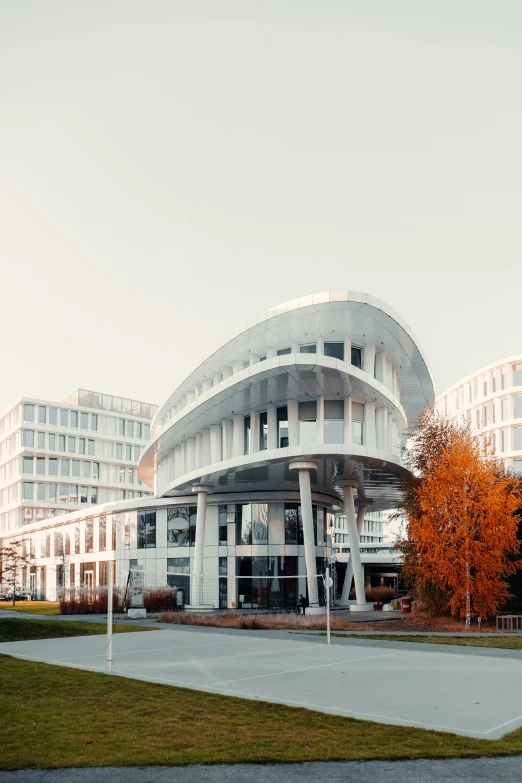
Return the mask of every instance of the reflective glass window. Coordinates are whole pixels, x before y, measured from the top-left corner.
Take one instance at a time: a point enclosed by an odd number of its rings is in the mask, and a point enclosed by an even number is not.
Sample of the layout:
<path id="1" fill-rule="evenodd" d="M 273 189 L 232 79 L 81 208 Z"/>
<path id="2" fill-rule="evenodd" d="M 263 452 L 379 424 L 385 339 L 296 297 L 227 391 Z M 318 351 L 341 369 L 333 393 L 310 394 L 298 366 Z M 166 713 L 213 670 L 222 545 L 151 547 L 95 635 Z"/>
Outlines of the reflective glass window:
<path id="1" fill-rule="evenodd" d="M 59 435 L 58 438 L 58 450 L 64 452 L 65 452 L 65 445 L 66 441 L 65 439 L 65 435 Z"/>
<path id="2" fill-rule="evenodd" d="M 38 408 L 38 422 L 41 423 L 46 423 L 46 406 L 43 406 L 39 405 Z"/>
<path id="3" fill-rule="evenodd" d="M 83 476 L 85 478 L 90 478 L 90 471 L 91 463 L 86 461 L 85 460 L 82 464 Z"/>
<path id="4" fill-rule="evenodd" d="M 167 558 L 167 574 L 190 574 L 190 558 Z"/>
<path id="5" fill-rule="evenodd" d="M 501 374 L 501 389 L 504 390 L 507 388 L 507 373 L 504 369 Z"/>
<path id="6" fill-rule="evenodd" d="M 261 355 L 259 358 L 259 362 L 261 362 L 265 361 L 267 357 L 265 356 L 267 355 Z"/>
<path id="7" fill-rule="evenodd" d="M 93 462 L 92 465 L 92 478 L 95 479 L 99 479 L 100 477 L 100 466 L 98 462 Z"/>
<path id="8" fill-rule="evenodd" d="M 99 524 L 98 528 L 99 534 L 99 538 L 98 547 L 99 551 L 106 551 L 107 537 L 106 533 L 107 527 L 106 520 L 106 516 L 102 515 L 99 519 Z"/>
<path id="9" fill-rule="evenodd" d="M 50 424 L 52 424 L 56 425 L 57 423 L 57 408 L 53 407 L 49 407 L 48 411 L 49 423 Z"/>
<path id="10" fill-rule="evenodd" d="M 73 436 L 68 436 L 68 452 L 71 453 L 75 453 L 76 450 L 75 445 L 76 447 L 76 438 Z"/>
<path id="11" fill-rule="evenodd" d="M 68 426 L 69 415 L 69 411 L 64 409 L 60 409 L 60 425 L 63 426 Z"/>
<path id="12" fill-rule="evenodd" d="M 259 450 L 267 450 L 267 437 L 268 433 L 267 418 L 267 411 L 265 411 L 260 413 L 260 437 Z"/>
<path id="13" fill-rule="evenodd" d="M 33 474 L 34 470 L 34 461 L 33 457 L 28 457 L 24 456 L 23 459 L 23 473 L 26 474 Z"/>
<path id="14" fill-rule="evenodd" d="M 95 452 L 95 444 L 94 440 L 88 439 L 88 453 L 90 456 L 94 456 Z"/>
<path id="15" fill-rule="evenodd" d="M 55 450 L 56 448 L 56 437 L 54 433 L 48 433 L 47 438 L 48 436 L 48 446 L 49 450 Z"/>
<path id="16" fill-rule="evenodd" d="M 244 450 L 244 454 L 250 454 L 250 449 L 251 443 L 250 445 L 251 431 L 250 425 L 251 419 L 249 415 L 244 418 L 244 442 L 243 446 Z"/>
<path id="17" fill-rule="evenodd" d="M 125 458 L 128 462 L 132 460 L 132 446 L 128 444 L 126 444 L 125 449 Z"/>
<path id="18" fill-rule="evenodd" d="M 492 381 L 492 393 L 494 394 L 496 391 L 496 378 L 495 374 L 493 374 Z"/>
<path id="19" fill-rule="evenodd" d="M 45 449 L 45 433 L 43 432 L 38 432 L 37 435 L 37 447 L 40 449 Z"/>
<path id="20" fill-rule="evenodd" d="M 156 547 L 156 510 L 150 511 L 142 511 L 138 512 L 137 529 L 137 548 L 152 548 Z"/>
<path id="21" fill-rule="evenodd" d="M 70 427 L 73 428 L 78 428 L 78 411 L 71 411 L 70 414 Z"/>
<path id="22" fill-rule="evenodd" d="M 134 437 L 134 423 L 131 421 L 127 420 L 126 423 L 126 433 L 127 437 Z"/>
<path id="23" fill-rule="evenodd" d="M 316 344 L 314 343 L 309 343 L 311 344 L 306 344 L 300 345 L 299 349 L 300 353 L 311 353 L 315 354 L 316 352 Z"/>
<path id="24" fill-rule="evenodd" d="M 514 461 L 514 473 L 517 475 L 521 475 L 522 477 L 522 459 L 517 459 L 515 460 Z"/>
<path id="25" fill-rule="evenodd" d="M 364 421 L 364 404 L 358 402 L 352 401 L 352 433 L 353 443 L 356 445 L 363 445 L 364 439 L 363 435 Z"/>
<path id="26" fill-rule="evenodd" d="M 285 348 L 277 350 L 277 356 L 287 355 L 291 353 L 291 349 L 292 348 L 289 347 Z"/>
<path id="27" fill-rule="evenodd" d="M 45 457 L 38 457 L 36 461 L 37 473 L 37 475 L 45 475 L 45 461 L 46 463 Z"/>
<path id="28" fill-rule="evenodd" d="M 140 446 L 134 446 L 134 461 L 137 462 L 139 461 L 140 455 Z"/>
<path id="29" fill-rule="evenodd" d="M 505 421 L 509 419 L 509 399 L 504 397 L 501 401 L 502 419 L 502 421 Z"/>
<path id="30" fill-rule="evenodd" d="M 514 418 L 522 418 L 522 395 L 517 395 L 513 397 L 514 409 Z"/>
<path id="31" fill-rule="evenodd" d="M 296 544 L 300 545 L 304 544 L 303 529 L 301 512 L 301 508 L 300 504 L 294 503 L 285 503 L 285 544 Z M 317 544 L 317 506 L 313 505 L 312 507 L 314 531 L 314 540 Z"/>
<path id="32" fill-rule="evenodd" d="M 515 427 L 513 430 L 513 449 L 519 451 L 517 450 L 522 450 L 522 427 Z"/>
<path id="33" fill-rule="evenodd" d="M 504 428 L 501 432 L 501 449 L 502 453 L 503 453 L 509 450 L 509 446 L 508 442 L 509 438 L 509 430 L 505 429 Z"/>
<path id="34" fill-rule="evenodd" d="M 35 418 L 35 408 L 34 404 L 25 403 L 24 406 L 24 421 L 29 421 L 34 422 Z"/>
<path id="35" fill-rule="evenodd" d="M 324 440 L 325 444 L 344 443 L 344 400 L 324 400 Z"/>
<path id="36" fill-rule="evenodd" d="M 61 459 L 60 471 L 60 475 L 63 476 L 69 476 L 69 459 Z"/>
<path id="37" fill-rule="evenodd" d="M 80 437 L 78 440 L 78 446 L 79 446 L 78 450 L 79 454 L 84 454 L 86 453 L 85 442 L 85 438 Z"/>
<path id="38" fill-rule="evenodd" d="M 324 354 L 335 359 L 344 360 L 344 342 L 324 342 Z"/>
<path id="39" fill-rule="evenodd" d="M 23 431 L 24 435 L 24 446 L 33 447 L 34 447 L 34 431 L 32 430 L 25 430 Z"/>
<path id="40" fill-rule="evenodd" d="M 38 483 L 37 486 L 37 500 L 45 501 L 45 484 L 43 483 Z"/>
<path id="41" fill-rule="evenodd" d="M 98 429 L 98 415 L 96 414 L 91 414 L 91 430 L 93 431 L 97 431 Z"/>
<path id="42" fill-rule="evenodd" d="M 143 438 L 148 440 L 150 437 L 150 425 L 146 424 L 142 424 L 142 436 Z"/>
<path id="43" fill-rule="evenodd" d="M 71 475 L 74 477 L 80 477 L 80 460 L 72 460 L 72 470 Z"/>
<path id="44" fill-rule="evenodd" d="M 357 346 L 352 345 L 351 350 L 351 364 L 357 368 L 362 369 L 362 348 Z"/>
<path id="45" fill-rule="evenodd" d="M 278 439 L 278 447 L 281 448 L 287 447 L 289 444 L 288 431 L 288 411 L 286 406 L 282 407 L 277 407 L 277 417 Z"/>
<path id="46" fill-rule="evenodd" d="M 121 460 L 123 457 L 123 444 L 119 443 L 116 443 L 115 448 L 115 458 Z"/>
<path id="47" fill-rule="evenodd" d="M 52 483 L 48 485 L 48 495 L 50 502 L 51 500 L 56 501 L 57 497 L 57 484 L 53 483 Z"/>
<path id="48" fill-rule="evenodd" d="M 83 504 L 87 504 L 88 502 L 88 487 L 86 486 L 81 486 L 80 489 L 80 503 Z"/>
<path id="49" fill-rule="evenodd" d="M 58 475 L 58 459 L 56 458 L 49 458 L 48 463 L 48 467 L 49 475 L 54 475 L 54 476 Z"/>
<path id="50" fill-rule="evenodd" d="M 72 503 L 77 504 L 78 502 L 78 486 L 76 485 L 72 485 L 72 483 L 69 487 L 69 502 Z"/>
<path id="51" fill-rule="evenodd" d="M 85 430 L 88 429 L 88 413 L 84 412 L 80 412 L 80 428 Z"/>
<path id="52" fill-rule="evenodd" d="M 317 402 L 315 401 L 308 401 L 300 402 L 298 406 L 299 430 L 299 443 L 302 445 L 317 442 L 317 428 L 316 424 L 317 412 Z"/>
<path id="53" fill-rule="evenodd" d="M 512 369 L 513 371 L 513 386 L 522 386 L 522 363 L 518 364 L 514 364 Z"/>
<path id="54" fill-rule="evenodd" d="M 195 542 L 196 514 L 197 510 L 196 506 L 169 508 L 167 511 L 167 544 L 169 547 L 178 546 L 188 547 Z"/>
<path id="55" fill-rule="evenodd" d="M 90 494 L 91 492 L 91 504 L 97 504 L 98 502 L 98 488 L 96 487 L 91 487 Z"/>
<path id="56" fill-rule="evenodd" d="M 23 482 L 23 492 L 22 496 L 24 500 L 34 500 L 34 486 L 33 482 Z"/>
<path id="57" fill-rule="evenodd" d="M 93 532 L 93 519 L 87 519 L 85 522 L 85 553 L 91 553 L 93 550 L 94 537 Z"/>
<path id="58" fill-rule="evenodd" d="M 118 422 L 118 431 L 119 435 L 125 435 L 125 420 L 123 419 L 119 419 Z"/>

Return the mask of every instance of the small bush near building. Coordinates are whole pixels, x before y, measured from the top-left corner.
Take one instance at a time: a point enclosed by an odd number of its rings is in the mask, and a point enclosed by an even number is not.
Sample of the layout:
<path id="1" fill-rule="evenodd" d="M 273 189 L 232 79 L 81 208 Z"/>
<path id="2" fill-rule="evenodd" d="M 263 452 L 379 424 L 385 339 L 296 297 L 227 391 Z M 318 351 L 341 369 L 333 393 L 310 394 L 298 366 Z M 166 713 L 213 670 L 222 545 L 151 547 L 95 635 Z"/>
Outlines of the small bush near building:
<path id="1" fill-rule="evenodd" d="M 94 589 L 85 587 L 70 589 L 65 588 L 58 591 L 58 600 L 61 614 L 71 615 L 80 614 L 103 614 L 108 612 L 108 588 L 103 586 Z M 165 585 L 164 587 L 144 588 L 144 605 L 148 613 L 154 613 L 172 611 L 176 609 L 176 589 Z M 113 612 L 122 614 L 129 605 L 129 598 L 124 588 L 113 588 Z"/>

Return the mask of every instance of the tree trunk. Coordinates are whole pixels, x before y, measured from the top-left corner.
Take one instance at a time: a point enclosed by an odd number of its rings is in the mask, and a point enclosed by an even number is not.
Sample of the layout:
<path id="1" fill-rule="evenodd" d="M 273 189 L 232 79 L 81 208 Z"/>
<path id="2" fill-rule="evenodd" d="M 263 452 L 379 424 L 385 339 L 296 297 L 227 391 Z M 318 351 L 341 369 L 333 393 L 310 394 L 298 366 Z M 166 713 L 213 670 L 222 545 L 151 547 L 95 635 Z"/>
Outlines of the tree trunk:
<path id="1" fill-rule="evenodd" d="M 468 542 L 466 539 L 466 613 L 465 630 L 470 630 L 471 626 L 471 607 L 470 584 L 470 572 L 469 561 L 468 546 Z"/>

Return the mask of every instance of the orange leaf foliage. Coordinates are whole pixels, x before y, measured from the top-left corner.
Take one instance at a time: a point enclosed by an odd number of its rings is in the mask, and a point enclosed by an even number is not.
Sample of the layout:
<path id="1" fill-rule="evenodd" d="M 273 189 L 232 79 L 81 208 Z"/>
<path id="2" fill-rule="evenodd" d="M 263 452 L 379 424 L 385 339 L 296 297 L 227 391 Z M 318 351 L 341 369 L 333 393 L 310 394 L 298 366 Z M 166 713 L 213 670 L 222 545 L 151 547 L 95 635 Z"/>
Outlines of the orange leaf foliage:
<path id="1" fill-rule="evenodd" d="M 518 520 L 516 513 L 522 502 L 521 482 L 507 473 L 493 455 L 489 443 L 480 436 L 472 434 L 468 424 L 458 422 L 433 411 L 423 416 L 413 434 L 405 456 L 413 475 L 405 490 L 405 498 L 399 509 L 406 518 L 406 538 L 401 544 L 405 554 L 405 576 L 414 583 L 419 594 L 434 588 L 448 597 L 451 615 L 465 617 L 469 606 L 471 616 L 484 617 L 495 614 L 499 605 L 508 595 L 505 577 L 514 572 L 520 564 L 512 556 L 518 552 L 520 543 L 517 539 Z"/>

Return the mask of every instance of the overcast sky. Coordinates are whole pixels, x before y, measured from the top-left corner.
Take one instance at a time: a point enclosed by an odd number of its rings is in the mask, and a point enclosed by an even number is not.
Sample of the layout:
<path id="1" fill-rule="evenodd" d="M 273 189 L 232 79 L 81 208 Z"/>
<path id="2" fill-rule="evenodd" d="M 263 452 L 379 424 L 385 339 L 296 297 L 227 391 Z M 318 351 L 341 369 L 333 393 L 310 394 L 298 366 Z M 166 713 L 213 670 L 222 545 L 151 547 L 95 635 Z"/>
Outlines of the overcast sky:
<path id="1" fill-rule="evenodd" d="M 168 0 L 0 0 L 0 231 L 1 411 L 21 394 L 58 400 L 78 386 L 158 403 L 219 343 L 220 336 L 254 313 L 300 295 L 334 288 L 366 291 L 388 302 L 409 322 L 427 356 L 439 391 L 488 362 L 522 351 L 522 98 L 522 3 L 518 0 L 393 0 L 184 1 Z"/>

